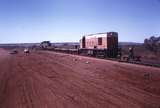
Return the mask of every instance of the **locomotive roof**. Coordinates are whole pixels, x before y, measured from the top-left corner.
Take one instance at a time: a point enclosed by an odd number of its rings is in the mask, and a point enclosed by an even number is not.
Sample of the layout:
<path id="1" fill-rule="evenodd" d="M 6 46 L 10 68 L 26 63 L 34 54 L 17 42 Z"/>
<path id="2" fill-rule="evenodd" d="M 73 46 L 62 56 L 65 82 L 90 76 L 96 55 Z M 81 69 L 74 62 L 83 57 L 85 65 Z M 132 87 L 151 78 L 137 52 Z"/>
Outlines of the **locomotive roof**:
<path id="1" fill-rule="evenodd" d="M 107 37 L 107 34 L 110 33 L 114 33 L 119 34 L 116 32 L 105 32 L 103 33 L 90 34 L 84 36 L 88 39 L 93 38 L 103 37 Z M 115 36 L 114 34 L 113 36 Z"/>

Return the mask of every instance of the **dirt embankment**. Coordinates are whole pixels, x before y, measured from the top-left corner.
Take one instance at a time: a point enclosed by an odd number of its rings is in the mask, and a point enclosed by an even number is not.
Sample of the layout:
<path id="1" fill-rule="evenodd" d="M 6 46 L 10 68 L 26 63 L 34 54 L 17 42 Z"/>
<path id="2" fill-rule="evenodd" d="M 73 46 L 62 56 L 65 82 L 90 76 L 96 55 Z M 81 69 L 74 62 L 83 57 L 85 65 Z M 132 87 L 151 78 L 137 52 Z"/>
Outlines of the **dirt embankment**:
<path id="1" fill-rule="evenodd" d="M 25 55 L 22 53 L 15 55 L 9 55 L 7 52 L 3 51 L 0 56 L 0 108 L 160 108 L 160 69 L 156 68 L 135 65 L 102 60 L 92 58 L 75 56 L 71 55 L 54 53 L 55 52 L 33 52 L 29 55 Z"/>

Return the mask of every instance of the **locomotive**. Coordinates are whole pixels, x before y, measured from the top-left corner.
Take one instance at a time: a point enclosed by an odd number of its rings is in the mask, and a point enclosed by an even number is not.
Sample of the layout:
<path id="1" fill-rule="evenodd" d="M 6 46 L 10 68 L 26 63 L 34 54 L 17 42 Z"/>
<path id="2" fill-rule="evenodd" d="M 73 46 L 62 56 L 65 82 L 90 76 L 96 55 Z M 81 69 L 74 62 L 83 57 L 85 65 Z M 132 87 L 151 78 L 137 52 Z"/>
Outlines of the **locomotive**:
<path id="1" fill-rule="evenodd" d="M 100 33 L 87 35 L 83 36 L 81 40 L 80 39 L 80 43 L 79 54 L 81 54 L 88 55 L 97 57 L 98 56 L 109 57 L 113 58 L 117 57 L 118 53 L 118 33 L 116 32 L 108 32 L 104 33 Z"/>

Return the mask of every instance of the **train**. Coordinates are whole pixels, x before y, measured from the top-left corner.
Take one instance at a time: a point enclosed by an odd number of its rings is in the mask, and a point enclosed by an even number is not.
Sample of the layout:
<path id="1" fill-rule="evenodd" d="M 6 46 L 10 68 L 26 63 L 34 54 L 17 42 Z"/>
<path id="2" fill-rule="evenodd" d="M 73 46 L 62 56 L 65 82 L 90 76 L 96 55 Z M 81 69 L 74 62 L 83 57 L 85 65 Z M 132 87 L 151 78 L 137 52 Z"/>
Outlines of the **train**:
<path id="1" fill-rule="evenodd" d="M 118 55 L 119 50 L 118 49 L 118 33 L 116 32 L 106 32 L 104 33 L 91 34 L 87 35 L 81 37 L 83 38 L 81 38 L 79 43 L 80 45 L 78 48 L 77 45 L 74 49 L 60 48 L 54 48 L 54 51 L 62 52 L 66 53 L 82 55 L 97 57 L 110 58 L 116 58 Z"/>
<path id="2" fill-rule="evenodd" d="M 116 32 L 105 32 L 107 33 L 103 33 L 91 34 L 83 36 L 81 40 L 80 39 L 80 44 L 79 53 L 81 54 L 85 54 L 93 56 L 101 56 L 114 58 L 118 56 L 118 33 Z"/>
<path id="3" fill-rule="evenodd" d="M 148 66 L 160 67 L 160 65 L 155 64 L 146 62 L 141 60 L 141 56 L 135 56 L 134 51 L 134 46 L 131 46 L 128 50 L 128 54 L 124 55 L 123 53 L 122 55 L 122 48 L 120 48 L 118 42 L 119 44 L 118 37 L 118 32 L 107 32 L 103 33 L 99 33 L 86 35 L 82 36 L 82 37 L 79 42 L 79 46 L 78 44 L 74 45 L 71 47 L 67 47 L 67 44 L 64 44 L 60 47 L 59 47 L 55 45 L 47 44 L 50 42 L 48 41 L 42 42 L 42 43 L 41 47 L 45 43 L 45 47 L 42 47 L 39 48 L 43 50 L 48 50 L 58 52 L 70 54 L 86 56 L 90 56 L 99 58 L 101 57 L 104 59 L 116 61 L 121 62 L 136 64 Z M 63 47 L 64 46 L 66 47 Z"/>

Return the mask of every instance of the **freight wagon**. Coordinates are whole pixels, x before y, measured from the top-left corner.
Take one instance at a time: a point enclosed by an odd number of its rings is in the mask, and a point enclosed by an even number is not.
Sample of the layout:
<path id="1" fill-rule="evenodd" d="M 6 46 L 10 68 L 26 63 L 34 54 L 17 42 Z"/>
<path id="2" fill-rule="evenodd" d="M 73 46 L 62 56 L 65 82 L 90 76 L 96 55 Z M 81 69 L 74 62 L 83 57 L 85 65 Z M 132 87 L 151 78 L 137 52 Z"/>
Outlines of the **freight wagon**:
<path id="1" fill-rule="evenodd" d="M 106 33 L 100 33 L 87 35 L 83 36 L 81 40 L 80 41 L 80 46 L 79 53 L 81 54 L 85 54 L 93 56 L 97 56 L 110 57 L 117 57 L 118 53 L 118 33 L 116 32 L 108 32 Z"/>

